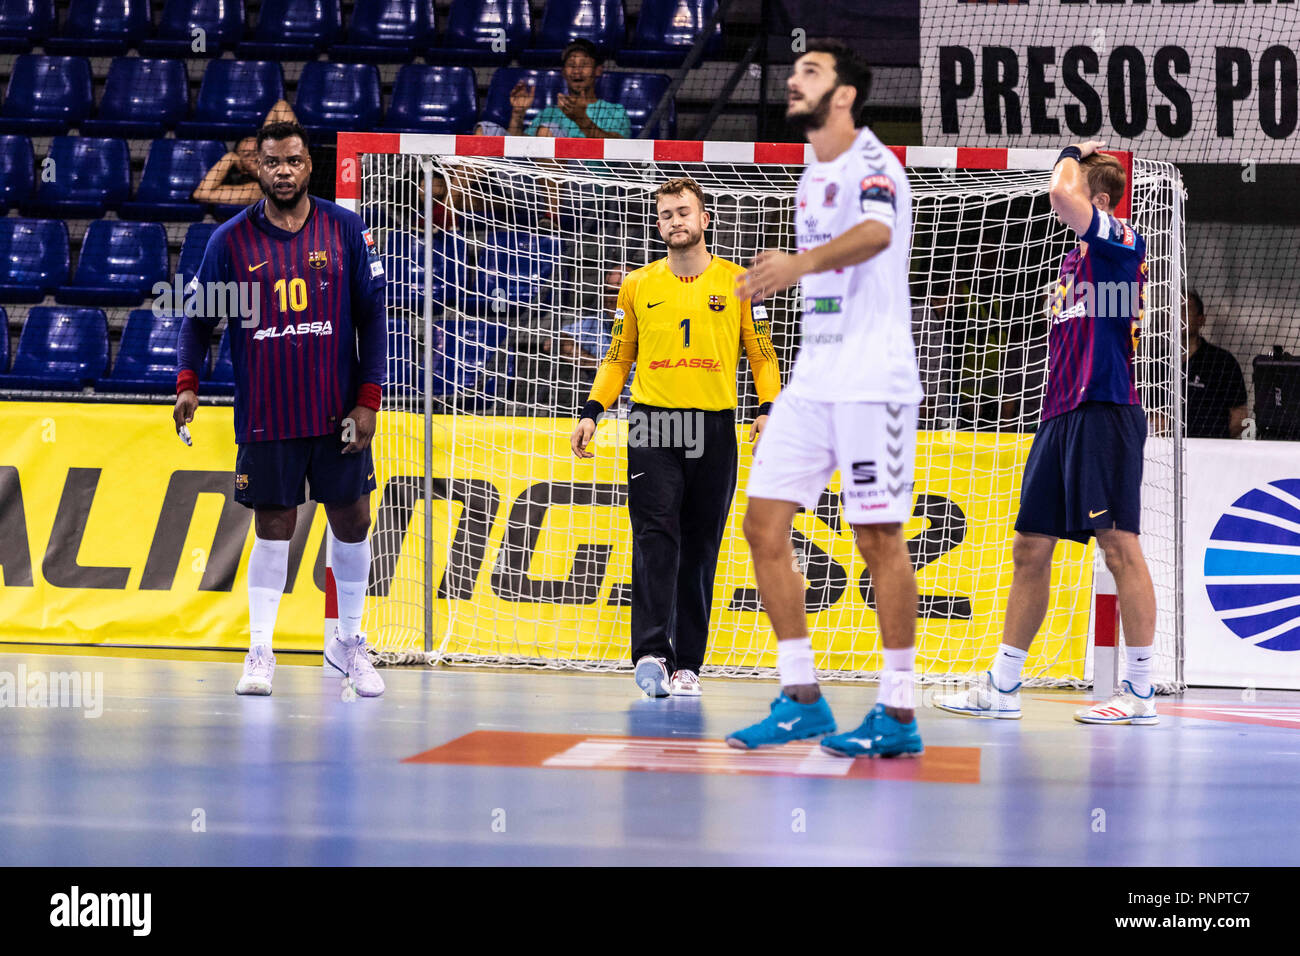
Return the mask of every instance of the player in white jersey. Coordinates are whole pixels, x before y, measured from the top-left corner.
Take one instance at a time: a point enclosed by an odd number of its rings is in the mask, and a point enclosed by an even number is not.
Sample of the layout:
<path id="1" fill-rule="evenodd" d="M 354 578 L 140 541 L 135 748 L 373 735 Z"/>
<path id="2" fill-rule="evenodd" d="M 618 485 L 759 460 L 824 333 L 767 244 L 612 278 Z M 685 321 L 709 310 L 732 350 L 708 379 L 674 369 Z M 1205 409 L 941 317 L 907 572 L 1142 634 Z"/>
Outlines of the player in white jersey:
<path id="1" fill-rule="evenodd" d="M 853 51 L 837 41 L 814 41 L 792 67 L 787 120 L 803 129 L 817 157 L 801 178 L 795 209 L 798 254 L 767 250 L 737 282 L 737 297 L 760 301 L 800 282 L 803 339 L 788 387 L 776 401 L 752 464 L 744 525 L 762 601 L 778 639 L 778 669 L 782 689 L 765 720 L 727 736 L 732 747 L 749 749 L 834 733 L 836 723 L 816 681 L 804 600 L 804 582 L 794 563 L 790 535 L 793 518 L 800 508 L 813 509 L 834 471 L 840 470 L 843 510 L 874 583 L 885 662 L 877 704 L 856 730 L 822 738 L 822 749 L 840 756 L 916 756 L 923 750 L 914 715 L 913 672 L 915 653 L 916 583 L 902 528 L 911 511 L 917 409 L 922 397 L 912 338 L 908 269 L 911 235 L 911 194 L 902 165 L 868 128 L 858 128 L 870 85 L 870 69 Z"/>

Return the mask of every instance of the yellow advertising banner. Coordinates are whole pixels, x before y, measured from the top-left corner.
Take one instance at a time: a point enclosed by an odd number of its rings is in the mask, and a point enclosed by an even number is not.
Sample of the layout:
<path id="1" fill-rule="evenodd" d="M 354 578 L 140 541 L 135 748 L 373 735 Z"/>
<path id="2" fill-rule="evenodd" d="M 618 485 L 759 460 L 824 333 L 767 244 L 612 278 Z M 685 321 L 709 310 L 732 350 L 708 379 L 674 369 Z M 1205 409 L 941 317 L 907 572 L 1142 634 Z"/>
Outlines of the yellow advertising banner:
<path id="1" fill-rule="evenodd" d="M 233 501 L 234 436 L 230 407 L 200 407 L 189 448 L 174 435 L 169 406 L 68 403 L 7 403 L 0 466 L 0 640 L 239 649 L 247 643 L 246 563 L 252 540 L 251 512 Z M 598 430 L 593 461 L 576 461 L 569 450 L 569 419 L 456 416 L 433 422 L 431 531 L 433 647 L 450 654 L 611 661 L 626 657 L 630 606 L 631 535 L 626 513 L 625 421 L 606 421 Z M 905 527 L 919 588 L 918 668 L 967 673 L 988 660 L 1000 641 L 1003 609 L 1010 580 L 1012 523 L 1029 436 L 923 433 L 918 442 L 914 516 Z M 372 568 L 366 624 L 373 645 L 391 650 L 424 648 L 424 421 L 417 414 L 381 412 L 374 450 L 379 491 L 372 497 Z M 838 508 L 838 485 L 830 486 L 815 510 L 796 516 L 794 539 L 821 668 L 878 670 L 879 645 L 870 580 Z M 740 529 L 750 448 L 741 428 L 741 476 L 716 575 L 709 664 L 773 667 L 776 657 Z M 1082 676 L 1091 589 L 1091 553 L 1080 545 L 1059 546 L 1051 609 L 1026 675 Z M 325 512 L 310 501 L 300 509 L 275 636 L 276 649 L 315 650 L 322 646 Z"/>

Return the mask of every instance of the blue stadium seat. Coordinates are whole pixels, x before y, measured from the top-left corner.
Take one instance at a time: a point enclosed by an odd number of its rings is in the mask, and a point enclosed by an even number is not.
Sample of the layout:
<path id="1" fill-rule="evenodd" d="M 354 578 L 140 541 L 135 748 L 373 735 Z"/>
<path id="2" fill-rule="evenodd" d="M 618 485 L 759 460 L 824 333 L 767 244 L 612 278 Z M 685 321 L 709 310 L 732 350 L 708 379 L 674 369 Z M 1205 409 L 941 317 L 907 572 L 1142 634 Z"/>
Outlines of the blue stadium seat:
<path id="1" fill-rule="evenodd" d="M 618 65 L 623 66 L 669 68 L 681 65 L 701 32 L 716 10 L 718 0 L 643 0 L 631 43 L 617 54 Z M 705 58 L 716 59 L 722 53 L 722 31 L 720 22 L 706 44 L 704 54 Z"/>
<path id="2" fill-rule="evenodd" d="M 56 135 L 78 126 L 90 113 L 93 107 L 90 61 L 81 57 L 45 56 L 27 54 L 16 57 L 0 116 L 7 131 L 41 135 Z"/>
<path id="3" fill-rule="evenodd" d="M 155 316 L 151 309 L 137 309 L 130 312 L 122 335 L 117 356 L 110 373 L 94 382 L 96 391 L 169 393 L 175 390 L 179 335 L 182 318 L 174 315 Z M 207 371 L 205 361 L 203 373 Z"/>
<path id="4" fill-rule="evenodd" d="M 436 43 L 436 21 L 433 0 L 369 0 L 355 5 L 345 41 L 330 48 L 329 55 L 331 60 L 384 63 L 408 62 Z"/>
<path id="5" fill-rule="evenodd" d="M 166 281 L 168 268 L 167 238 L 161 223 L 144 223 L 101 219 L 91 223 L 83 241 L 75 273 L 71 281 L 56 290 L 55 299 L 61 304 L 137 305 L 151 293 L 155 284 Z"/>
<path id="6" fill-rule="evenodd" d="M 196 274 L 201 263 L 210 237 L 217 227 L 216 223 L 196 222 L 189 226 L 178 257 L 177 273 L 183 277 L 183 282 L 187 282 Z"/>
<path id="7" fill-rule="evenodd" d="M 564 47 L 573 40 L 580 38 L 590 40 L 603 55 L 612 56 L 624 46 L 626 35 L 625 21 L 622 0 L 547 0 L 534 49 L 520 51 L 519 61 L 526 66 L 552 66 L 557 63 Z"/>
<path id="8" fill-rule="evenodd" d="M 42 44 L 47 37 L 55 30 L 57 23 L 54 0 L 0 0 L 0 53 L 22 53 Z"/>
<path id="9" fill-rule="evenodd" d="M 508 337 L 506 324 L 480 319 L 443 320 L 435 326 L 433 393 L 455 396 L 456 405 L 465 408 L 481 408 L 499 397 L 504 397 L 506 380 L 512 372 L 513 356 L 506 351 Z"/>
<path id="10" fill-rule="evenodd" d="M 498 230 L 488 234 L 480 253 L 471 296 L 467 306 L 477 314 L 504 318 L 506 312 L 514 307 L 540 305 L 547 291 L 546 284 L 554 270 L 561 240 L 553 236 L 521 231 Z"/>
<path id="11" fill-rule="evenodd" d="M 123 203 L 120 214 L 123 218 L 144 221 L 192 221 L 203 217 L 203 206 L 189 198 L 206 173 L 225 155 L 226 146 L 220 141 L 157 139 L 151 145 L 135 199 Z"/>
<path id="12" fill-rule="evenodd" d="M 528 0 L 452 0 L 446 35 L 436 55 L 439 62 L 466 65 L 505 65 L 532 42 L 532 20 Z M 493 44 L 500 30 L 505 30 L 505 50 L 493 51 Z"/>
<path id="13" fill-rule="evenodd" d="M 605 72 L 596 81 L 596 94 L 599 98 L 622 105 L 628 114 L 632 136 L 636 137 L 650 117 L 659 100 L 671 84 L 669 75 L 654 73 Z M 675 102 L 670 102 L 668 111 L 652 138 L 669 139 L 676 137 L 676 115 Z"/>
<path id="14" fill-rule="evenodd" d="M 189 110 L 188 77 L 183 60 L 146 59 L 134 57 L 118 57 L 112 62 L 97 115 L 81 123 L 80 130 L 84 135 L 153 139 L 160 137 L 186 116 Z"/>
<path id="15" fill-rule="evenodd" d="M 381 257 L 388 282 L 398 305 L 406 307 L 422 316 L 424 284 L 424 244 L 414 232 L 392 229 L 384 235 L 381 245 Z M 465 240 L 460 235 L 441 233 L 433 241 L 433 274 L 431 285 L 434 312 L 439 313 L 449 306 L 456 307 L 462 302 L 467 285 L 467 256 Z"/>
<path id="16" fill-rule="evenodd" d="M 182 138 L 231 140 L 254 134 L 274 104 L 284 97 L 284 82 L 281 68 L 278 62 L 218 59 L 210 62 L 206 68 L 197 98 L 193 117 L 177 124 L 176 135 Z"/>
<path id="17" fill-rule="evenodd" d="M 407 64 L 400 69 L 395 82 L 391 103 L 383 124 L 384 130 L 416 132 L 472 133 L 478 112 L 477 95 L 474 71 L 467 67 L 450 67 Z"/>
<path id="18" fill-rule="evenodd" d="M 222 336 L 216 361 L 212 364 L 210 372 L 200 376 L 200 393 L 210 395 L 233 395 L 235 390 L 235 382 L 230 349 L 230 333 L 228 325 Z"/>
<path id="19" fill-rule="evenodd" d="M 299 80 L 294 110 L 303 126 L 309 130 L 364 130 L 377 128 L 381 120 L 380 80 L 377 67 L 371 64 L 334 63 L 319 61 L 311 61 L 305 64 Z"/>
<path id="20" fill-rule="evenodd" d="M 23 326 L 10 373 L 0 376 L 0 388 L 57 389 L 80 389 L 103 375 L 108 363 L 108 327 L 105 313 L 99 308 L 76 308 L 70 309 L 38 306 L 31 309 Z"/>
<path id="21" fill-rule="evenodd" d="M 112 56 L 122 54 L 134 47 L 153 29 L 149 0 L 71 0 L 66 16 L 58 34 L 45 41 L 45 49 L 52 53 L 93 56 Z"/>
<path id="22" fill-rule="evenodd" d="M 141 55 L 189 58 L 218 57 L 224 49 L 232 49 L 242 39 L 245 20 L 245 0 L 168 0 L 162 14 L 156 37 L 140 43 Z M 195 51 L 195 28 L 203 31 L 201 49 Z"/>
<path id="23" fill-rule="evenodd" d="M 67 281 L 70 267 L 68 229 L 62 220 L 38 220 L 8 217 L 0 219 L 0 301 L 15 303 L 38 303 Z"/>
<path id="24" fill-rule="evenodd" d="M 30 195 L 34 187 L 34 157 L 31 141 L 27 136 L 1 135 L 0 140 L 0 216 L 4 216 L 9 210 L 18 206 L 21 200 Z"/>
<path id="25" fill-rule="evenodd" d="M 261 5 L 258 23 L 249 39 L 239 44 L 235 50 L 240 58 L 285 60 L 314 58 L 321 51 L 337 42 L 342 34 L 342 21 L 339 0 L 266 0 Z"/>
<path id="26" fill-rule="evenodd" d="M 53 138 L 47 158 L 43 163 L 43 173 L 37 177 L 37 192 L 21 205 L 24 215 L 55 218 L 98 218 L 110 209 L 116 210 L 130 193 L 130 162 L 128 146 L 124 139 L 60 136 Z M 47 167 L 52 173 L 47 182 L 44 172 Z"/>
<path id="27" fill-rule="evenodd" d="M 534 102 L 525 115 L 525 127 L 544 107 L 555 104 L 557 95 L 565 93 L 567 86 L 560 70 L 541 70 L 504 67 L 496 70 L 493 74 L 483 108 L 482 119 L 508 128 L 511 114 L 509 99 L 510 91 L 520 79 L 530 82 L 535 86 Z"/>
<path id="28" fill-rule="evenodd" d="M 9 335 L 8 316 L 6 310 L 0 306 L 0 375 L 9 371 Z"/>

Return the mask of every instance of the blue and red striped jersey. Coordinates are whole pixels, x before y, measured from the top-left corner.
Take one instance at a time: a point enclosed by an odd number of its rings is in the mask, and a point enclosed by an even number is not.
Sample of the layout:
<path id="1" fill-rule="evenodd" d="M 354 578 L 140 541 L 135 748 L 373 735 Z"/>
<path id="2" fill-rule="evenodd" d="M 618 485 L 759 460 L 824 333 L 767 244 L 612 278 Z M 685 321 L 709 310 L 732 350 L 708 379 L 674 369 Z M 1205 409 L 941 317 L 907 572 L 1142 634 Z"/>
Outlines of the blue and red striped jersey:
<path id="1" fill-rule="evenodd" d="M 1057 286 L 1052 297 L 1048 379 L 1042 417 L 1044 421 L 1091 401 L 1131 405 L 1140 403 L 1133 368 L 1139 326 L 1144 318 L 1146 273 L 1146 240 L 1128 224 L 1094 207 L 1092 219 L 1081 245 L 1069 252 L 1062 263 Z"/>
<path id="2" fill-rule="evenodd" d="M 385 276 L 372 237 L 359 216 L 331 202 L 311 197 L 311 210 L 302 229 L 292 234 L 269 222 L 263 199 L 222 225 L 210 236 L 198 274 L 187 288 L 179 351 L 179 379 L 193 382 L 205 356 L 213 330 L 223 316 L 228 319 L 235 388 L 234 423 L 238 443 L 316 436 L 331 433 L 357 404 L 377 404 L 386 369 Z"/>

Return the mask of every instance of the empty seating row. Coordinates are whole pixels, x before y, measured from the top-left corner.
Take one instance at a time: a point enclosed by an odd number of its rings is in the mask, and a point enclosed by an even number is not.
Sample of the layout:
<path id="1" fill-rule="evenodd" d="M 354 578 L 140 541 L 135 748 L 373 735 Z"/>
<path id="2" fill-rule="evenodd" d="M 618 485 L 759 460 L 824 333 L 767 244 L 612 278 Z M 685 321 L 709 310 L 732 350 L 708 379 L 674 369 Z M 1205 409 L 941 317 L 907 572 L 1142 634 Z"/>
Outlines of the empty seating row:
<path id="1" fill-rule="evenodd" d="M 159 283 L 171 284 L 166 234 L 161 224 L 107 220 L 92 221 L 83 240 L 75 274 L 69 282 L 69 240 L 66 224 L 60 220 L 11 218 L 0 219 L 0 302 L 37 303 L 52 294 L 58 303 L 127 306 L 140 305 Z M 433 242 L 433 273 L 425 283 L 423 238 L 405 232 L 391 231 L 384 235 L 382 253 L 394 303 L 420 312 L 426 287 L 439 311 L 448 306 L 489 316 L 507 309 L 541 304 L 562 249 L 559 237 L 501 229 L 487 233 L 471 277 L 465 237 L 452 233 L 440 233 Z M 177 271 L 184 282 L 196 274 L 215 224 L 197 222 L 190 227 L 180 251 Z"/>
<path id="2" fill-rule="evenodd" d="M 31 143 L 25 136 L 0 136 L 0 215 L 15 207 L 26 217 L 99 218 L 108 210 L 116 210 L 121 218 L 138 220 L 191 221 L 202 218 L 204 207 L 190 198 L 207 171 L 227 152 L 223 142 L 157 139 L 152 143 L 135 196 L 130 199 L 130 160 L 126 140 L 89 137 L 55 137 L 37 175 Z"/>
<path id="3" fill-rule="evenodd" d="M 32 307 L 24 323 L 14 357 L 12 370 L 8 368 L 8 321 L 4 310 L 0 308 L 0 389 L 79 389 L 91 385 L 98 391 L 167 393 L 175 388 L 180 318 L 170 315 L 156 316 L 150 309 L 134 309 L 129 315 L 111 373 L 109 369 L 109 343 L 107 317 L 101 309 L 42 307 Z M 211 394 L 233 394 L 234 381 L 228 342 L 224 337 L 216 364 L 205 361 L 201 374 L 204 391 Z"/>
<path id="4" fill-rule="evenodd" d="M 0 119 L 11 129 L 35 135 L 58 134 L 73 126 L 89 136 L 160 137 L 169 129 L 182 139 L 235 139 L 254 132 L 274 104 L 286 96 L 281 64 L 272 61 L 215 60 L 205 70 L 192 117 L 190 113 L 188 76 L 183 61 L 121 57 L 114 60 L 95 117 L 89 61 L 79 57 L 26 55 L 17 57 L 0 113 Z M 472 69 L 408 64 L 398 72 L 387 116 L 383 115 L 379 72 L 374 65 L 312 61 L 303 66 L 293 108 L 308 130 L 378 129 L 392 131 L 470 133 L 480 108 Z M 597 81 L 597 96 L 624 105 L 637 133 L 670 83 L 666 75 L 606 71 Z M 493 77 L 483 115 L 509 122 L 509 91 L 518 79 L 528 77 L 538 83 L 538 93 L 529 118 L 566 90 L 561 72 L 502 68 Z"/>
<path id="5" fill-rule="evenodd" d="M 150 308 L 130 311 L 111 370 L 107 317 L 100 308 L 34 307 L 28 312 L 10 370 L 8 355 L 8 317 L 0 307 L 0 389 L 62 390 L 92 387 L 98 392 L 167 394 L 175 388 L 181 318 L 168 314 L 156 315 Z M 509 356 L 505 363 L 497 361 L 507 344 L 506 325 L 476 318 L 441 321 L 435 329 L 434 393 L 479 392 L 496 393 L 491 371 L 510 372 Z M 390 391 L 423 388 L 423 377 L 409 355 L 412 339 L 404 319 L 391 320 L 388 331 Z M 234 378 L 228 333 L 222 337 L 215 363 L 205 360 L 200 371 L 200 390 L 207 395 L 233 394 Z"/>
<path id="6" fill-rule="evenodd" d="M 440 34 L 433 0 L 368 0 L 356 3 L 345 33 L 340 0 L 263 0 L 256 25 L 248 30 L 244 0 L 167 0 L 156 33 L 153 28 L 149 0 L 71 0 L 62 29 L 58 29 L 53 0 L 3 0 L 0 4 L 0 52 L 21 52 L 39 44 L 50 52 L 109 57 L 136 48 L 143 56 L 216 57 L 231 49 L 240 57 L 275 59 L 312 59 L 327 50 L 331 59 L 370 62 L 403 62 L 423 53 L 442 62 L 475 65 L 501 64 L 516 56 L 527 65 L 552 66 L 564 45 L 576 38 L 590 39 L 604 54 L 617 54 L 621 64 L 636 66 L 679 65 L 716 8 L 716 0 L 644 0 L 629 45 L 622 0 L 547 0 L 534 43 L 532 17 L 528 0 L 453 0 L 445 30 Z M 717 55 L 721 42 L 720 24 L 710 40 L 709 55 Z"/>

